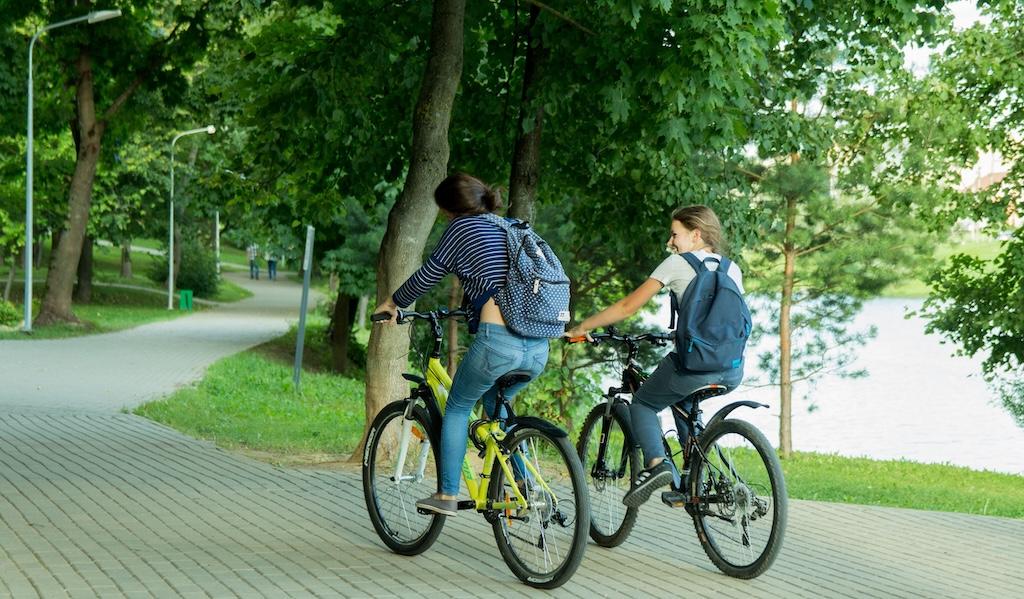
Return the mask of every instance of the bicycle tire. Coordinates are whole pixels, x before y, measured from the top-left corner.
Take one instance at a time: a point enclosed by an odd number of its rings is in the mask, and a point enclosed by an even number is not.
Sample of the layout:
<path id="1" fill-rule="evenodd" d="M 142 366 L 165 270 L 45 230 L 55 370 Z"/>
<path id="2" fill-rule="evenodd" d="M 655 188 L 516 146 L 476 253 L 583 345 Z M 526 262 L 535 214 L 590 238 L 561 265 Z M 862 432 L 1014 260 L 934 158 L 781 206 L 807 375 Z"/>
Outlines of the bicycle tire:
<path id="1" fill-rule="evenodd" d="M 698 538 L 707 556 L 724 573 L 735 578 L 750 579 L 759 576 L 771 566 L 781 550 L 786 528 L 788 505 L 785 482 L 780 463 L 774 449 L 760 431 L 748 422 L 734 419 L 725 419 L 712 425 L 702 433 L 698 440 L 700 451 L 691 466 L 691 497 L 695 498 L 691 511 Z"/>
<path id="2" fill-rule="evenodd" d="M 603 464 L 596 463 L 602 439 L 602 427 L 606 418 L 606 405 L 602 403 L 594 407 L 586 418 L 581 434 L 577 442 L 577 450 L 587 482 L 591 508 L 590 537 L 598 545 L 609 548 L 615 547 L 626 541 L 636 521 L 639 508 L 623 505 L 622 499 L 640 470 L 641 455 L 631 436 L 629 424 L 618 410 L 613 409 L 607 416 L 608 422 L 607 434 L 602 441 L 605 447 Z M 629 463 L 623 464 L 623 458 Z"/>
<path id="3" fill-rule="evenodd" d="M 383 445 L 391 434 L 397 436 L 393 429 L 401 430 L 408 400 L 400 400 L 387 405 L 375 417 L 368 435 L 362 461 L 362 479 L 365 501 L 370 519 L 379 537 L 395 553 L 411 556 L 422 553 L 434 543 L 441 531 L 445 521 L 445 515 L 421 515 L 416 510 L 414 502 L 440 490 L 440 480 L 438 476 L 439 448 L 434 427 L 426 411 L 418 405 L 413 411 L 413 427 L 426 439 L 413 438 L 420 452 L 429 451 L 423 458 L 427 464 L 432 460 L 434 468 L 426 468 L 422 481 L 412 481 L 406 484 L 395 484 L 393 471 L 389 477 L 385 467 L 394 468 L 394 456 L 388 456 Z M 421 453 L 412 451 L 411 442 L 402 476 L 414 467 L 418 470 Z"/>
<path id="4" fill-rule="evenodd" d="M 548 487 L 556 493 L 554 498 L 528 476 L 523 484 L 524 493 L 530 500 L 530 508 L 522 515 L 505 510 L 497 512 L 492 520 L 492 527 L 499 552 L 513 573 L 529 586 L 545 589 L 557 588 L 570 579 L 577 569 L 585 553 L 590 516 L 586 482 L 579 459 L 567 438 L 532 427 L 516 427 L 511 431 L 507 446 L 514 448 L 512 454 L 530 462 L 541 474 Z M 507 481 L 500 462 L 493 465 L 488 496 L 493 501 L 505 501 L 511 494 L 508 488 L 516 482 Z M 549 570 L 539 570 L 534 563 L 528 563 L 529 553 L 546 563 L 549 557 L 560 559 Z M 519 551 L 520 542 L 530 546 L 530 550 Z"/>

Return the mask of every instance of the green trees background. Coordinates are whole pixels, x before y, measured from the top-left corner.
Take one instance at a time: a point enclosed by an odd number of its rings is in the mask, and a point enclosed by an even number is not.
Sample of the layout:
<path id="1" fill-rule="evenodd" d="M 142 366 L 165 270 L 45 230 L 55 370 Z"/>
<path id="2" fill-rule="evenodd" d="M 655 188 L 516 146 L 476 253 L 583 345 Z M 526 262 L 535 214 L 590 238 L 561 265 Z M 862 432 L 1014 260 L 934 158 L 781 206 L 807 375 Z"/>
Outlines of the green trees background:
<path id="1" fill-rule="evenodd" d="M 509 214 L 525 217 L 556 247 L 572 278 L 574 315 L 589 315 L 638 285 L 661 259 L 668 214 L 682 203 L 707 203 L 720 214 L 749 289 L 770 324 L 761 333 L 777 340 L 775 349 L 747 359 L 760 364 L 780 389 L 780 440 L 784 453 L 792 447 L 793 384 L 833 371 L 854 377 L 855 348 L 873 333 L 850 328 L 862 304 L 895 280 L 932 273 L 932 293 L 921 313 L 964 354 L 980 354 L 1007 407 L 1023 419 L 1024 236 L 1008 222 L 1020 203 L 1022 1 L 979 1 L 984 20 L 958 31 L 943 0 L 824 2 L 805 0 L 647 0 L 419 2 L 200 0 L 172 3 L 114 0 L 96 8 L 122 8 L 121 20 L 47 35 L 36 52 L 36 231 L 57 243 L 41 321 L 66 319 L 85 239 L 103 238 L 123 246 L 140 237 L 166 237 L 167 144 L 176 131 L 212 123 L 220 130 L 211 139 L 183 139 L 177 147 L 182 230 L 210 231 L 217 210 L 228 238 L 241 245 L 273 239 L 281 253 L 296 252 L 306 223 L 317 226 L 317 268 L 337 278 L 331 335 L 337 370 L 348 370 L 358 316 L 412 273 L 439 227 L 430 191 L 443 173 L 463 169 L 503 187 Z M 0 110 L 0 255 L 16 269 L 23 232 L 24 62 L 30 35 L 44 23 L 94 8 L 57 0 L 7 3 L 0 10 Z M 611 356 L 557 347 L 547 373 L 525 396 L 539 409 L 570 423 L 593 395 L 599 364 Z M 367 412 L 371 414 L 405 388 L 397 374 L 410 349 L 408 331 L 373 331 L 367 351 Z M 965 216 L 1012 232 L 993 263 L 960 256 L 936 270 L 931 250 Z M 960 192 L 958 171 L 974 164 L 980 151 L 998 151 L 1011 167 L 1006 179 L 982 192 Z M 903 64 L 908 43 L 938 48 L 926 73 L 911 73 Z M 83 52 L 88 50 L 97 114 L 82 121 Z M 452 301 L 448 283 L 420 303 Z M 87 135 L 95 136 L 95 164 L 82 150 Z"/>

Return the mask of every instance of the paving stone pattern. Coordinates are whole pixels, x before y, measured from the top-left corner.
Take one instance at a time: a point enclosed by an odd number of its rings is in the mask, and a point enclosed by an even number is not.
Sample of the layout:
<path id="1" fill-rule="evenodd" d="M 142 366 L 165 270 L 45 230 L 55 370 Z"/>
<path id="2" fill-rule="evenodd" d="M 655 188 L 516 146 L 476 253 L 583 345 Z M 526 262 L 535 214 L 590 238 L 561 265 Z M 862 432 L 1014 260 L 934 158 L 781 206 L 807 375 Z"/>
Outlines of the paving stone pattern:
<path id="1" fill-rule="evenodd" d="M 152 335 L 153 325 L 123 333 L 57 342 L 0 342 L 0 597 L 572 597 L 707 597 L 745 599 L 752 597 L 1013 597 L 1024 589 L 1024 521 L 920 511 L 793 501 L 784 549 L 774 567 L 753 582 L 728 578 L 717 571 L 703 553 L 686 514 L 652 502 L 642 508 L 637 528 L 623 546 L 609 550 L 590 544 L 581 567 L 570 582 L 553 592 L 536 591 L 520 583 L 500 559 L 490 527 L 479 515 L 466 513 L 448 521 L 438 542 L 424 554 L 412 558 L 394 555 L 379 541 L 366 515 L 358 470 L 316 471 L 277 468 L 217 449 L 142 418 L 115 412 L 197 378 L 208 363 L 282 331 L 297 301 L 295 286 L 242 282 L 260 293 L 247 303 L 159 324 L 172 341 Z M 145 362 L 95 373 L 115 355 L 125 364 L 159 345 L 161 366 Z M 55 357 L 65 366 L 41 375 L 34 362 Z M 88 353 L 107 352 L 108 359 L 90 362 Z M 104 380 L 104 375 L 123 377 L 120 387 Z"/>

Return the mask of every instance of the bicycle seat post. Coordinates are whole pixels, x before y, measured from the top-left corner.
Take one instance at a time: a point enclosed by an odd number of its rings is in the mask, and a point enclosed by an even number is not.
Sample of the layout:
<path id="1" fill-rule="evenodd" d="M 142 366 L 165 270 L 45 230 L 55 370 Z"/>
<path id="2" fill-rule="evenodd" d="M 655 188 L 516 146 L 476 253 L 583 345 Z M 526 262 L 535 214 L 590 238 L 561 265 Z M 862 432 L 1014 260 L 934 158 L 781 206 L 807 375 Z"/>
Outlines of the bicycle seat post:
<path id="1" fill-rule="evenodd" d="M 498 378 L 496 382 L 497 390 L 497 395 L 495 405 L 495 411 L 493 418 L 497 420 L 500 416 L 502 406 L 506 406 L 506 420 L 511 420 L 514 415 L 510 404 L 505 397 L 505 391 L 511 386 L 531 380 L 533 376 L 529 371 L 510 371 Z"/>

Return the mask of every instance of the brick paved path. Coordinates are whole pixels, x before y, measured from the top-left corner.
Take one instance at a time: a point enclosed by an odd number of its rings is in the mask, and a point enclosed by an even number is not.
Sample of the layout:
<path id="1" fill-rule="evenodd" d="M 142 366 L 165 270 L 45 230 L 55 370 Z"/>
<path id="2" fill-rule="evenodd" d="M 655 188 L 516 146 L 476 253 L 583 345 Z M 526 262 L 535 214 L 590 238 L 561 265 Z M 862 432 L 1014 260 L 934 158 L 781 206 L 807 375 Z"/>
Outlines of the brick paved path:
<path id="1" fill-rule="evenodd" d="M 79 386 L 46 379 L 23 383 L 31 371 L 23 359 L 47 341 L 0 345 L 3 385 L 0 389 L 0 597 L 467 597 L 484 596 L 623 597 L 919 597 L 1018 596 L 1024 585 L 1024 521 L 940 513 L 798 501 L 792 502 L 785 548 L 772 570 L 754 581 L 740 581 L 723 576 L 707 561 L 683 512 L 652 503 L 644 507 L 632 537 L 621 547 L 609 551 L 591 544 L 576 577 L 553 593 L 534 591 L 518 582 L 500 559 L 489 526 L 478 516 L 467 513 L 449 521 L 434 548 L 412 559 L 394 555 L 379 542 L 365 514 L 358 472 L 280 469 L 231 454 L 141 418 L 113 411 L 139 401 L 140 394 L 126 388 L 124 396 L 91 401 L 113 390 L 89 391 L 84 384 L 106 384 L 84 371 L 74 374 Z M 188 336 L 174 328 L 181 354 L 197 353 L 209 360 L 260 340 L 248 326 L 276 312 L 272 301 L 254 298 L 251 316 L 242 305 L 205 324 L 225 337 L 217 341 L 188 324 Z M 177 375 L 163 377 L 165 386 L 197 373 L 182 357 Z M 71 351 L 59 359 L 86 360 Z M 283 299 L 275 317 L 281 319 L 287 303 Z M 244 330 L 230 332 L 230 317 Z M 172 322 L 192 323 L 201 314 Z M 284 327 L 278 320 L 265 334 Z M 54 342 L 53 353 L 66 351 Z M 48 396 L 59 390 L 68 396 Z"/>

